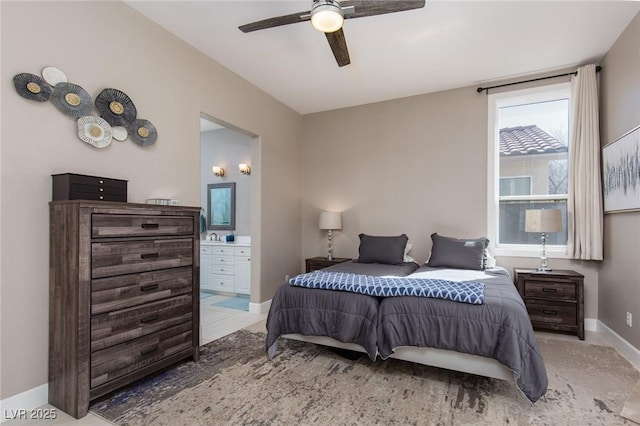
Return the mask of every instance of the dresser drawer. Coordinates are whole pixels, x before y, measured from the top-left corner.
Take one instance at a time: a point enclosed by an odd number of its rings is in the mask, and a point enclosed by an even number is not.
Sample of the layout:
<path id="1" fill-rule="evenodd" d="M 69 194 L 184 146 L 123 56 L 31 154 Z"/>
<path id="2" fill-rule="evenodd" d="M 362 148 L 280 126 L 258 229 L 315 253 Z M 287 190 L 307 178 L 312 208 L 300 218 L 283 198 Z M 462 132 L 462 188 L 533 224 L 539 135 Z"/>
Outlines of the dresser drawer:
<path id="1" fill-rule="evenodd" d="M 112 346 L 192 320 L 192 298 L 189 294 L 117 311 L 91 317 L 91 351 L 94 352 Z"/>
<path id="2" fill-rule="evenodd" d="M 91 354 L 90 371 L 90 387 L 94 388 L 117 378 L 136 371 L 166 357 L 192 347 L 192 322 L 185 323 L 133 340 Z"/>
<path id="3" fill-rule="evenodd" d="M 251 248 L 249 247 L 236 247 L 235 250 L 235 256 L 250 256 L 251 254 Z"/>
<path id="4" fill-rule="evenodd" d="M 526 307 L 532 322 L 533 323 L 539 323 L 559 325 L 568 325 L 575 326 L 577 323 L 577 305 L 574 303 L 570 303 L 536 300 L 531 300 L 525 299 Z"/>
<path id="5" fill-rule="evenodd" d="M 210 249 L 211 249 L 210 253 L 221 256 L 234 256 L 235 251 L 235 247 L 223 246 L 211 246 Z"/>
<path id="6" fill-rule="evenodd" d="M 552 282 L 542 280 L 528 279 L 524 281 L 524 297 L 529 298 L 550 298 L 556 300 L 576 300 L 576 285 L 570 281 L 562 281 L 556 280 Z"/>
<path id="7" fill-rule="evenodd" d="M 214 264 L 211 268 L 211 273 L 213 274 L 228 275 L 235 275 L 235 265 L 231 264 L 232 265 L 226 264 Z"/>
<path id="8" fill-rule="evenodd" d="M 102 201 L 126 201 L 127 197 L 126 189 L 107 189 L 82 185 L 71 185 L 69 199 L 95 200 Z"/>
<path id="9" fill-rule="evenodd" d="M 153 216 L 131 215 L 99 214 L 92 214 L 92 238 L 117 237 L 162 236 L 185 235 L 192 235 L 194 226 L 192 217 L 178 216 Z"/>
<path id="10" fill-rule="evenodd" d="M 235 258 L 233 257 L 219 256 L 213 256 L 211 260 L 211 262 L 214 267 L 218 265 L 234 265 L 235 263 Z"/>
<path id="11" fill-rule="evenodd" d="M 211 277 L 211 285 L 212 289 L 221 291 L 234 292 L 235 290 L 235 278 L 231 276 L 213 274 Z"/>
<path id="12" fill-rule="evenodd" d="M 109 276 L 129 274 L 191 265 L 193 261 L 193 239 L 165 239 L 163 240 L 150 240 L 144 241 L 122 242 L 92 243 L 91 248 L 91 266 L 92 278 L 100 278 Z"/>
<path id="13" fill-rule="evenodd" d="M 193 272 L 191 267 L 179 268 L 129 275 L 111 277 L 92 280 L 91 287 L 91 314 L 94 315 L 130 307 L 183 294 L 191 293 L 193 281 Z"/>

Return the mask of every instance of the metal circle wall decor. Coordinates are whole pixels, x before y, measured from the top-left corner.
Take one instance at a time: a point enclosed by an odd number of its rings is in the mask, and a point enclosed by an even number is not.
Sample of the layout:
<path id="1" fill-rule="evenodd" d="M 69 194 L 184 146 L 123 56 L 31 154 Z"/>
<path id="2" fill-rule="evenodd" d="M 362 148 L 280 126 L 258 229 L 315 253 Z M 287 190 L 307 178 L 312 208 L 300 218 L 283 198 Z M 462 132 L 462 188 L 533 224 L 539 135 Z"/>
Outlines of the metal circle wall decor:
<path id="1" fill-rule="evenodd" d="M 27 99 L 42 102 L 48 101 L 51 97 L 53 91 L 53 87 L 43 79 L 35 74 L 25 73 L 21 73 L 14 76 L 14 85 L 18 94 Z"/>
<path id="2" fill-rule="evenodd" d="M 91 97 L 83 88 L 76 84 L 63 82 L 57 84 L 54 88 L 51 97 L 52 103 L 62 112 L 73 117 L 77 118 L 90 115 L 92 110 L 93 105 Z"/>
<path id="3" fill-rule="evenodd" d="M 54 67 L 49 66 L 44 68 L 41 72 L 42 76 L 47 82 L 53 86 L 59 83 L 68 82 L 66 75 L 59 69 Z"/>
<path id="4" fill-rule="evenodd" d="M 148 146 L 154 144 L 157 138 L 157 131 L 153 124 L 147 120 L 143 119 L 137 119 L 130 125 L 126 127 L 132 140 L 138 144 L 142 146 Z"/>
<path id="5" fill-rule="evenodd" d="M 21 73 L 14 76 L 14 85 L 19 95 L 27 99 L 41 102 L 50 101 L 62 112 L 77 119 L 78 137 L 84 142 L 98 148 L 103 148 L 111 144 L 112 140 L 124 141 L 129 137 L 136 143 L 142 146 L 148 146 L 154 144 L 157 138 L 157 131 L 154 125 L 147 120 L 137 118 L 137 109 L 129 97 L 122 91 L 111 88 L 103 89 L 95 100 L 95 106 L 102 117 L 96 117 L 93 113 L 94 104 L 91 95 L 79 85 L 68 82 L 67 76 L 59 69 L 48 65 L 41 70 L 42 77 L 29 73 Z"/>
<path id="6" fill-rule="evenodd" d="M 80 117 L 77 122 L 78 126 L 78 135 L 81 140 L 97 148 L 103 148 L 109 145 L 112 140 L 112 128 L 107 121 L 101 118 L 89 115 L 87 116 Z"/>
<path id="7" fill-rule="evenodd" d="M 100 114 L 100 116 L 113 126 L 125 126 L 134 122 L 137 116 L 137 111 L 135 106 L 129 97 L 123 92 L 119 90 L 111 88 L 106 88 L 96 97 L 95 104 L 96 108 Z"/>
<path id="8" fill-rule="evenodd" d="M 112 127 L 112 134 L 113 138 L 119 141 L 123 141 L 127 139 L 128 135 L 127 129 L 123 126 L 116 126 Z"/>

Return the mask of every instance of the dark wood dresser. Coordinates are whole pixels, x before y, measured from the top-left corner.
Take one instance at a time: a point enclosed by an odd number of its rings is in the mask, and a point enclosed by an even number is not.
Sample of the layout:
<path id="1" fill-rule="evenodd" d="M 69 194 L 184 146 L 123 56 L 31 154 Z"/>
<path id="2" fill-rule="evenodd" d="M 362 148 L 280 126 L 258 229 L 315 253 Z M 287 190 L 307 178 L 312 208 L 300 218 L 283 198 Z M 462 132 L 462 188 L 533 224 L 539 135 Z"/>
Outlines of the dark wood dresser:
<path id="1" fill-rule="evenodd" d="M 541 330 L 550 330 L 570 332 L 575 334 L 584 341 L 584 276 L 574 271 L 568 270 L 554 270 L 546 272 L 529 269 L 514 269 L 514 279 L 520 294 L 524 301 L 534 329 Z"/>
<path id="2" fill-rule="evenodd" d="M 337 264 L 351 260 L 351 258 L 334 258 L 331 260 L 329 260 L 325 257 L 314 257 L 305 259 L 306 273 L 310 272 L 328 267 Z"/>
<path id="3" fill-rule="evenodd" d="M 142 377 L 185 358 L 199 359 L 199 207 L 164 206 L 94 201 L 51 201 L 50 206 L 50 322 L 49 345 L 49 403 L 77 418 L 86 415 L 90 401 Z"/>

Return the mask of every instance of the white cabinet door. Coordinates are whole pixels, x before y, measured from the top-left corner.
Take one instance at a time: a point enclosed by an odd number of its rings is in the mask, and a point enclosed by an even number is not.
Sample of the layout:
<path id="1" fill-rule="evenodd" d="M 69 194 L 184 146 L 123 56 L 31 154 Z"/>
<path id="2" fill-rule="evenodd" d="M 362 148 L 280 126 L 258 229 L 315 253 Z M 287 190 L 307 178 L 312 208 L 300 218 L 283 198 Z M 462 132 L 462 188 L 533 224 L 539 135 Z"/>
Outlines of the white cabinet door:
<path id="1" fill-rule="evenodd" d="M 201 250 L 200 257 L 200 285 L 201 289 L 208 290 L 213 290 L 211 279 L 212 271 L 211 273 L 212 255 L 205 250 Z"/>
<path id="2" fill-rule="evenodd" d="M 235 289 L 236 293 L 250 294 L 251 276 L 251 266 L 250 257 L 246 256 L 242 257 L 236 257 L 235 268 L 236 275 L 235 284 Z"/>

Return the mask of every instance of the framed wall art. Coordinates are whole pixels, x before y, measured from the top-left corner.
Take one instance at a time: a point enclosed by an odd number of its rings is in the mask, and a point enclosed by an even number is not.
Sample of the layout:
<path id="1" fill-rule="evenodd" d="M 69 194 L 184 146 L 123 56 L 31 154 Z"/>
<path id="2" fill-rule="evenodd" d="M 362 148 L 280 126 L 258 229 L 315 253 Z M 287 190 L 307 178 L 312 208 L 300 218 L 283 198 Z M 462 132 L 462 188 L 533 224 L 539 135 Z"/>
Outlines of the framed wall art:
<path id="1" fill-rule="evenodd" d="M 606 213 L 623 212 L 627 211 L 640 210 L 640 126 L 638 126 L 602 148 L 604 210 Z"/>

